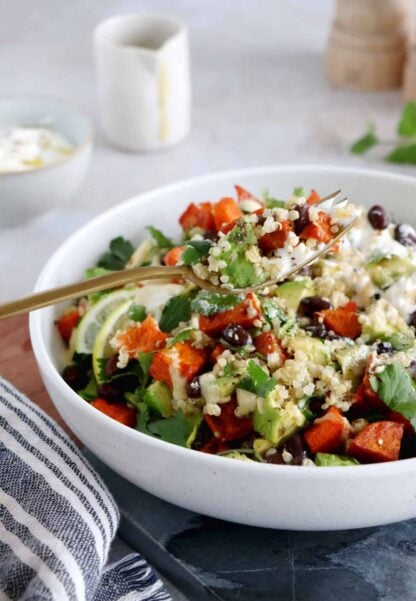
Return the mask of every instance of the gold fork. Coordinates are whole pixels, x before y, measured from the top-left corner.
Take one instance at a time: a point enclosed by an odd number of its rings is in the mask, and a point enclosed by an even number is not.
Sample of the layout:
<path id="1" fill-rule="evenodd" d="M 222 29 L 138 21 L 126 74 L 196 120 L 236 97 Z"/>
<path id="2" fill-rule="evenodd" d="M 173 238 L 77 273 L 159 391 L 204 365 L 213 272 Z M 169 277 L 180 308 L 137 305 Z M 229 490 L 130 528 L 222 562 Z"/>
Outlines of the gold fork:
<path id="1" fill-rule="evenodd" d="M 293 276 L 299 271 L 330 251 L 333 246 L 355 226 L 359 219 L 359 216 L 343 227 L 340 231 L 330 242 L 302 263 L 297 265 L 290 270 L 280 274 L 278 280 L 269 280 L 265 282 L 251 287 L 229 289 L 197 277 L 190 266 L 151 266 L 126 269 L 65 286 L 44 291 L 0 305 L 0 319 L 24 313 L 95 292 L 127 285 L 143 281 L 178 278 L 187 280 L 208 291 L 227 295 L 245 293 L 262 289 Z M 333 199 L 340 194 L 340 189 L 322 199 L 315 207 Z M 347 199 L 341 199 L 340 203 Z"/>

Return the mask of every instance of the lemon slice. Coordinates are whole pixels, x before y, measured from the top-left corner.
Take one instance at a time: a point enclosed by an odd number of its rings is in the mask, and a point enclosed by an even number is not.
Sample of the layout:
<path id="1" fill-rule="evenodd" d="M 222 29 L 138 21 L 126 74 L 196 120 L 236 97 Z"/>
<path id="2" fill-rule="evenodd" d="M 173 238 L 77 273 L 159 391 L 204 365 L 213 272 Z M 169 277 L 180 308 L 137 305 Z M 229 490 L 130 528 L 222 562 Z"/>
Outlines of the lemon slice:
<path id="1" fill-rule="evenodd" d="M 118 330 L 122 328 L 124 323 L 129 319 L 128 315 L 129 309 L 133 301 L 131 298 L 115 308 L 107 318 L 97 334 L 93 348 L 93 353 L 92 362 L 94 374 L 98 383 L 101 383 L 101 359 L 107 359 L 113 355 L 114 355 L 114 350 L 110 344 L 110 342 Z"/>
<path id="2" fill-rule="evenodd" d="M 88 310 L 81 320 L 77 328 L 75 336 L 75 342 L 74 346 L 77 353 L 92 354 L 95 341 L 98 333 L 107 318 L 115 309 L 126 301 L 132 299 L 135 289 L 119 289 L 104 296 Z"/>

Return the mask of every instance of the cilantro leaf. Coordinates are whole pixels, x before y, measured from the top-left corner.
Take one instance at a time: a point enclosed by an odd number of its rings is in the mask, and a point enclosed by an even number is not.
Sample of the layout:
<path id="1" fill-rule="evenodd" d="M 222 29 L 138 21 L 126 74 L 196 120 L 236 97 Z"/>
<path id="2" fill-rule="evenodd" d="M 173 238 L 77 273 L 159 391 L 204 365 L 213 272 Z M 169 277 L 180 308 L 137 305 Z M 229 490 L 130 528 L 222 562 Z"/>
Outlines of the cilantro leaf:
<path id="1" fill-rule="evenodd" d="M 274 198 L 270 196 L 268 191 L 266 188 L 262 194 L 262 198 L 267 208 L 285 208 L 286 204 L 287 203 L 283 200 L 279 200 Z"/>
<path id="2" fill-rule="evenodd" d="M 147 404 L 143 402 L 139 402 L 136 404 L 130 403 L 137 407 L 138 411 L 138 415 L 136 429 L 143 433 L 147 434 L 152 436 L 152 432 L 148 429 L 148 425 L 150 418 L 150 413 L 149 408 Z M 129 402 L 131 402 L 129 398 Z"/>
<path id="3" fill-rule="evenodd" d="M 144 383 L 146 386 L 149 378 L 149 372 L 153 357 L 153 352 L 139 352 L 138 355 L 138 361 L 141 368 L 142 370 Z"/>
<path id="4" fill-rule="evenodd" d="M 189 320 L 191 316 L 191 301 L 185 296 L 180 295 L 170 299 L 164 307 L 159 324 L 160 329 L 164 332 L 170 332 L 178 326 L 181 322 L 185 322 Z"/>
<path id="5" fill-rule="evenodd" d="M 182 254 L 181 259 L 185 265 L 192 265 L 199 262 L 203 257 L 207 255 L 212 244 L 211 240 L 194 240 L 186 243 L 185 249 Z"/>
<path id="6" fill-rule="evenodd" d="M 261 397 L 266 397 L 269 392 L 276 386 L 277 382 L 275 378 L 269 376 L 254 360 L 249 360 L 247 375 L 242 378 L 237 386 L 237 387 L 253 393 Z"/>
<path id="7" fill-rule="evenodd" d="M 303 187 L 295 187 L 293 191 L 293 195 L 297 197 L 301 197 L 305 196 L 305 191 Z"/>
<path id="8" fill-rule="evenodd" d="M 141 412 L 141 406 L 144 393 L 150 379 L 149 372 L 153 356 L 153 352 L 140 352 L 138 355 L 138 364 L 136 364 L 137 370 L 135 375 L 138 374 L 139 380 L 138 379 L 139 384 L 135 391 L 125 393 L 125 398 L 128 404 L 136 408 Z M 147 408 L 146 404 L 143 405 Z"/>
<path id="9" fill-rule="evenodd" d="M 264 315 L 269 324 L 274 325 L 275 320 L 279 320 L 280 324 L 284 324 L 288 321 L 288 317 L 282 308 L 274 299 L 270 298 L 266 298 L 261 302 Z"/>
<path id="10" fill-rule="evenodd" d="M 351 154 L 361 155 L 365 153 L 377 144 L 379 140 L 376 135 L 374 126 L 370 125 L 367 133 L 356 141 L 350 148 Z"/>
<path id="11" fill-rule="evenodd" d="M 154 435 L 165 441 L 184 447 L 190 447 L 196 434 L 197 429 L 202 421 L 202 417 L 199 413 L 191 416 L 186 416 L 180 409 L 174 416 L 167 418 L 154 421 L 147 426 L 149 431 Z"/>
<path id="12" fill-rule="evenodd" d="M 121 236 L 110 241 L 109 250 L 100 259 L 97 264 L 97 267 L 103 268 L 112 271 L 123 269 L 130 258 L 134 251 L 134 248 L 130 241 L 126 240 Z"/>
<path id="13" fill-rule="evenodd" d="M 78 393 L 83 399 L 87 401 L 91 401 L 95 400 L 98 396 L 98 392 L 97 383 L 94 377 L 92 376 L 89 381 L 87 385 L 84 389 L 80 390 L 77 391 L 77 395 Z"/>
<path id="14" fill-rule="evenodd" d="M 101 267 L 92 267 L 86 269 L 84 273 L 84 279 L 88 279 L 102 276 L 113 272 L 115 270 L 108 269 Z M 88 299 L 91 303 L 95 303 L 101 298 L 112 291 L 111 289 L 104 290 L 95 292 L 88 294 Z"/>
<path id="15" fill-rule="evenodd" d="M 416 427 L 416 387 L 408 371 L 400 363 L 396 362 L 386 366 L 383 372 L 370 377 L 370 383 L 372 388 L 380 397 L 389 408 L 401 414 L 412 422 L 413 427 Z"/>
<path id="16" fill-rule="evenodd" d="M 223 312 L 233 308 L 242 302 L 242 295 L 226 295 L 208 292 L 209 291 L 200 291 L 191 302 L 191 308 L 192 312 L 206 316 L 210 316 L 220 312 Z"/>
<path id="17" fill-rule="evenodd" d="M 156 228 L 152 226 L 148 226 L 147 228 L 159 248 L 164 249 L 171 249 L 175 247 L 175 245 L 171 239 L 164 235 L 161 231 Z"/>
<path id="18" fill-rule="evenodd" d="M 192 336 L 192 334 L 195 330 L 192 328 L 187 328 L 189 329 L 185 329 L 180 332 L 175 336 L 167 339 L 167 347 L 170 347 L 179 342 L 184 342 L 182 341 L 189 340 Z"/>
<path id="19" fill-rule="evenodd" d="M 402 136 L 411 137 L 416 135 L 416 102 L 408 102 L 403 108 L 397 130 L 397 133 Z"/>
<path id="20" fill-rule="evenodd" d="M 129 319 L 130 319 L 137 322 L 142 322 L 146 317 L 147 313 L 146 308 L 142 305 L 136 304 L 132 304 L 129 309 L 128 314 Z"/>
<path id="21" fill-rule="evenodd" d="M 416 164 L 416 143 L 411 144 L 403 145 L 398 145 L 395 149 L 386 156 L 386 160 L 390 162 L 401 164 Z"/>

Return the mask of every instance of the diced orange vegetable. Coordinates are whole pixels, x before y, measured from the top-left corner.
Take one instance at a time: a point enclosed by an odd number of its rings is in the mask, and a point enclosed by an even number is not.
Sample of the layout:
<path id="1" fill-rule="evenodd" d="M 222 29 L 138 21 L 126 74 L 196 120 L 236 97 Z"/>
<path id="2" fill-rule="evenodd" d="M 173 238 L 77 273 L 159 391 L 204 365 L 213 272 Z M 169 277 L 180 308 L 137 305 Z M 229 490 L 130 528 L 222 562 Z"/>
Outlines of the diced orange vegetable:
<path id="1" fill-rule="evenodd" d="M 142 323 L 136 324 L 125 331 L 118 334 L 116 338 L 117 347 L 125 349 L 131 358 L 135 358 L 139 352 L 149 352 L 161 349 L 165 344 L 168 335 L 160 330 L 157 320 L 153 316 L 149 314 Z"/>
<path id="2" fill-rule="evenodd" d="M 372 367 L 374 363 L 374 354 L 370 354 L 367 360 L 366 368 L 364 373 L 362 382 L 357 389 L 352 399 L 352 404 L 351 409 L 354 415 L 361 416 L 366 413 L 371 412 L 375 410 L 381 413 L 385 413 L 389 410 L 387 406 L 372 388 L 370 381 L 370 377 L 372 373 Z"/>
<path id="3" fill-rule="evenodd" d="M 172 376 L 171 371 L 177 369 L 179 375 L 189 381 L 201 371 L 206 361 L 206 350 L 194 348 L 190 341 L 185 341 L 176 343 L 171 347 L 159 351 L 154 354 L 149 372 L 154 379 L 165 382 L 168 386 L 172 387 Z"/>
<path id="4" fill-rule="evenodd" d="M 214 454 L 220 453 L 229 450 L 229 446 L 227 443 L 223 442 L 214 436 L 213 436 L 204 444 L 198 448 L 198 450 L 205 453 Z"/>
<path id="5" fill-rule="evenodd" d="M 300 238 L 305 240 L 309 239 L 313 239 L 317 240 L 326 244 L 332 240 L 335 234 L 332 230 L 332 223 L 330 215 L 322 211 L 318 212 L 318 219 L 314 222 L 310 222 L 302 231 L 299 236 Z"/>
<path id="6" fill-rule="evenodd" d="M 287 359 L 287 354 L 285 350 L 280 346 L 279 341 L 276 336 L 273 332 L 269 331 L 270 332 L 263 332 L 254 338 L 254 344 L 257 351 L 262 354 L 266 357 L 271 354 L 278 354 L 283 362 Z"/>
<path id="7" fill-rule="evenodd" d="M 165 265 L 170 266 L 174 266 L 178 264 L 180 260 L 185 247 L 183 246 L 179 246 L 173 248 L 164 256 L 163 261 Z"/>
<path id="8" fill-rule="evenodd" d="M 211 353 L 210 358 L 211 363 L 215 363 L 219 355 L 220 355 L 226 350 L 224 346 L 222 344 L 218 343 L 214 348 Z"/>
<path id="9" fill-rule="evenodd" d="M 229 310 L 217 313 L 211 316 L 205 316 L 201 315 L 199 319 L 199 328 L 205 333 L 210 336 L 214 336 L 222 332 L 225 327 L 230 324 L 236 324 L 246 328 L 252 327 L 255 320 L 261 318 L 261 306 L 256 296 L 252 293 L 248 293 L 245 299 L 235 307 Z"/>
<path id="10" fill-rule="evenodd" d="M 356 307 L 355 303 L 348 303 L 344 307 L 340 307 L 336 309 L 330 309 L 321 311 L 319 315 L 323 317 L 325 325 L 328 329 L 334 331 L 337 335 L 354 339 L 358 337 L 361 333 L 361 326 L 356 313 Z"/>
<path id="11" fill-rule="evenodd" d="M 349 425 L 347 420 L 343 416 L 341 412 L 338 408 L 331 406 L 321 418 L 316 419 L 310 428 L 304 432 L 304 438 L 311 452 L 315 454 L 319 452 L 330 453 L 336 453 L 343 450 L 345 440 L 349 430 Z"/>
<path id="12" fill-rule="evenodd" d="M 132 427 L 136 426 L 136 410 L 121 402 L 111 403 L 106 400 L 101 398 L 98 398 L 91 402 L 91 405 L 103 413 L 114 419 L 119 422 L 127 426 Z"/>
<path id="13" fill-rule="evenodd" d="M 60 317 L 57 321 L 56 324 L 62 339 L 67 345 L 70 340 L 73 331 L 80 321 L 81 317 L 77 308 L 74 308 Z"/>
<path id="14" fill-rule="evenodd" d="M 223 227 L 225 227 L 232 223 L 241 218 L 243 214 L 241 210 L 236 201 L 233 198 L 225 197 L 218 202 L 213 206 L 213 213 L 216 231 L 223 231 Z"/>
<path id="15" fill-rule="evenodd" d="M 239 202 L 246 201 L 246 200 L 258 202 L 258 203 L 262 204 L 261 200 L 260 200 L 250 192 L 238 185 L 234 185 L 237 193 L 237 197 Z"/>
<path id="16" fill-rule="evenodd" d="M 315 204 L 321 200 L 321 196 L 315 191 L 317 190 L 312 189 L 309 196 L 306 201 L 308 205 L 312 205 Z"/>
<path id="17" fill-rule="evenodd" d="M 403 425 L 404 429 L 404 433 L 410 435 L 415 435 L 415 430 L 410 421 L 400 413 L 395 411 L 389 411 L 386 417 L 387 420 L 398 423 Z"/>
<path id="18" fill-rule="evenodd" d="M 283 248 L 285 244 L 289 232 L 293 230 L 293 226 L 291 222 L 287 220 L 280 223 L 281 227 L 273 232 L 265 234 L 259 239 L 259 245 L 262 250 L 266 252 L 275 250 L 279 248 Z"/>
<path id="19" fill-rule="evenodd" d="M 235 400 L 231 400 L 228 402 L 221 405 L 221 416 L 212 416 L 204 413 L 204 418 L 208 426 L 216 438 L 222 442 L 238 440 L 249 436 L 253 430 L 251 417 L 244 417 L 240 418 L 235 415 L 235 411 L 237 404 Z"/>
<path id="20" fill-rule="evenodd" d="M 390 421 L 378 421 L 367 425 L 350 443 L 347 451 L 349 455 L 364 463 L 391 461 L 397 460 L 399 457 L 401 442 L 403 435 L 404 425 Z"/>
<path id="21" fill-rule="evenodd" d="M 185 231 L 191 228 L 198 227 L 205 231 L 214 230 L 215 226 L 212 210 L 212 204 L 209 202 L 202 202 L 197 205 L 192 202 L 178 220 L 180 224 Z"/>

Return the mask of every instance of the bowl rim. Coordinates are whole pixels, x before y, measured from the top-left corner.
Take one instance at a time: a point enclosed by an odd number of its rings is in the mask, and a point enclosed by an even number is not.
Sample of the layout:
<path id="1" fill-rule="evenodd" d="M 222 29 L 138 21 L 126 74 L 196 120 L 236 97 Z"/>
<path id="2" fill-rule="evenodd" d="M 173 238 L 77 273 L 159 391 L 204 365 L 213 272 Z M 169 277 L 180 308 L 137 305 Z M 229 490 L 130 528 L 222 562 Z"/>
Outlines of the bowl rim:
<path id="1" fill-rule="evenodd" d="M 150 436 L 135 429 L 126 427 L 94 408 L 67 385 L 54 365 L 46 348 L 41 327 L 43 308 L 29 315 L 29 327 L 31 343 L 40 371 L 47 373 L 64 395 L 69 395 L 75 403 L 79 403 L 80 409 L 112 430 L 115 435 L 123 435 L 132 440 L 140 441 L 159 451 L 166 451 L 176 456 L 180 460 L 198 461 L 213 469 L 230 470 L 243 473 L 275 473 L 278 477 L 313 479 L 343 479 L 348 478 L 354 480 L 365 477 L 374 479 L 395 475 L 399 473 L 414 473 L 415 457 L 390 462 L 354 465 L 355 466 L 325 466 L 325 469 L 316 469 L 299 466 L 274 465 L 265 463 L 234 461 L 227 461 L 224 457 L 209 454 L 179 446 Z M 387 179 L 401 183 L 408 183 L 416 188 L 416 181 L 414 177 L 374 169 L 305 163 L 282 165 L 272 165 L 220 171 L 204 175 L 187 178 L 136 195 L 98 215 L 79 228 L 66 239 L 51 256 L 43 268 L 35 285 L 35 292 L 43 290 L 46 282 L 54 272 L 54 265 L 66 251 L 67 247 L 72 247 L 78 238 L 83 238 L 85 234 L 120 211 L 128 210 L 132 205 L 140 204 L 161 194 L 168 194 L 187 187 L 237 177 L 273 173 L 302 171 L 336 173 L 380 179 Z"/>
<path id="2" fill-rule="evenodd" d="M 12 170 L 4 172 L 0 172 L 0 178 L 6 178 L 9 176 L 14 176 L 28 175 L 53 169 L 61 166 L 69 162 L 77 157 L 88 148 L 92 146 L 94 137 L 92 121 L 83 110 L 76 105 L 57 97 L 46 95 L 45 96 L 39 95 L 35 96 L 25 95 L 19 96 L 4 96 L 0 97 L 0 114 L 3 105 L 17 105 L 20 103 L 33 103 L 34 105 L 49 102 L 52 104 L 61 106 L 67 109 L 83 121 L 86 129 L 86 133 L 84 141 L 80 144 L 74 145 L 72 153 L 53 163 L 22 171 L 16 170 Z"/>

